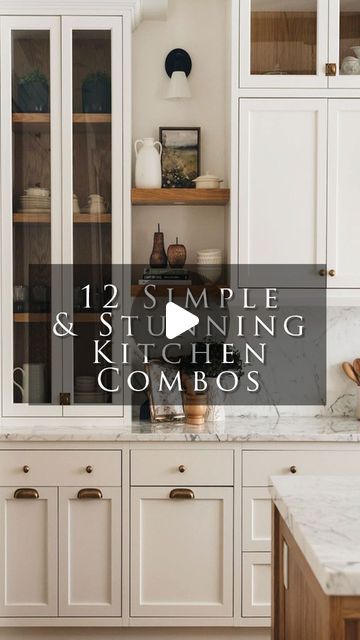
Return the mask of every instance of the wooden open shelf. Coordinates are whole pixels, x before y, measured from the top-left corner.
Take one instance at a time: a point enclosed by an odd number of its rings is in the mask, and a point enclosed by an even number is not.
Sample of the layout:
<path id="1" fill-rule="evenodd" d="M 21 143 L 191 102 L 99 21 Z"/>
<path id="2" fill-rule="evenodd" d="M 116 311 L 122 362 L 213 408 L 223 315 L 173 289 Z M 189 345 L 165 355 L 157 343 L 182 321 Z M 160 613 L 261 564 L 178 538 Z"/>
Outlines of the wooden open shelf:
<path id="1" fill-rule="evenodd" d="M 47 213 L 32 213 L 21 212 L 13 214 L 13 223 L 28 224 L 42 224 L 51 222 L 51 214 Z M 111 224 L 111 214 L 93 214 L 81 213 L 79 214 L 74 214 L 73 220 L 74 224 Z"/>
<path id="2" fill-rule="evenodd" d="M 230 189 L 150 189 L 140 189 L 132 188 L 132 205 L 209 205 L 224 206 L 229 202 L 230 196 Z"/>

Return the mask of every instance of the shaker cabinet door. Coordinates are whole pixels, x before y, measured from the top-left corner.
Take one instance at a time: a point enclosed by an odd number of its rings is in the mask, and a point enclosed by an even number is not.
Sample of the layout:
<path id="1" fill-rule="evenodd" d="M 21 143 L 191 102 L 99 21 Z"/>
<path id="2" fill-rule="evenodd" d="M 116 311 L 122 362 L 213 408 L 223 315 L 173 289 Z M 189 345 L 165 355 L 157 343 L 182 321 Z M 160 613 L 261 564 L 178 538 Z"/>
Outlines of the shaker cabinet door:
<path id="1" fill-rule="evenodd" d="M 60 488 L 59 501 L 59 545 L 60 616 L 121 616 L 121 487 L 95 487 L 82 489 L 78 488 Z"/>
<path id="2" fill-rule="evenodd" d="M 175 498 L 171 487 L 132 487 L 131 513 L 131 615 L 135 617 L 231 617 L 233 609 L 233 492 L 232 488 L 211 488 L 197 487 L 176 489 Z"/>
<path id="3" fill-rule="evenodd" d="M 0 616 L 9 617 L 31 617 L 56 616 L 58 612 L 57 607 L 57 489 L 44 487 L 9 488 L 0 488 L 0 565 L 1 569 L 0 588 Z"/>
<path id="4" fill-rule="evenodd" d="M 360 200 L 360 182 L 358 174 L 358 156 L 360 145 L 360 105 L 358 99 L 330 99 L 329 104 L 329 139 L 328 227 L 328 268 L 334 272 L 333 276 L 328 278 L 328 286 L 332 288 L 360 288 L 360 267 L 358 259 L 358 241 L 360 230 L 359 204 Z"/>
<path id="5" fill-rule="evenodd" d="M 326 260 L 326 197 L 327 135 L 327 99 L 240 99 L 239 162 L 239 236 L 238 263 L 243 264 L 324 264 Z"/>

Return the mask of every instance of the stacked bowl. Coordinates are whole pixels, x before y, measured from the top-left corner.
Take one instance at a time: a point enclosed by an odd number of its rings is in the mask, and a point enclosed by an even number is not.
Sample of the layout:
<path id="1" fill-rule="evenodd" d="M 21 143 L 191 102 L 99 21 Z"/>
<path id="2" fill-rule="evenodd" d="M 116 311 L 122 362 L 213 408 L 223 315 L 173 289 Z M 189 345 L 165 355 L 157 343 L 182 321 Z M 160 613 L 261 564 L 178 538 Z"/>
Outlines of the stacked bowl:
<path id="1" fill-rule="evenodd" d="M 202 280 L 206 283 L 216 283 L 219 279 L 221 277 L 223 261 L 223 255 L 221 249 L 205 249 L 197 252 L 197 260 L 198 272 Z"/>

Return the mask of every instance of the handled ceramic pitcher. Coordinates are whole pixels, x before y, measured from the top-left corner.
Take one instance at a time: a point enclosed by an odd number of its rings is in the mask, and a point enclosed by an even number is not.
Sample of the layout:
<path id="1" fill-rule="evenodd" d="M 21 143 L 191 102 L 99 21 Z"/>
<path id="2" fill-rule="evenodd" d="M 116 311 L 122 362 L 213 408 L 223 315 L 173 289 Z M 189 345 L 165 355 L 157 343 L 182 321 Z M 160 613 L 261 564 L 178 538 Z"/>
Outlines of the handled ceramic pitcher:
<path id="1" fill-rule="evenodd" d="M 162 184 L 161 158 L 162 154 L 162 144 L 158 141 L 154 141 L 154 138 L 143 138 L 145 139 L 140 139 L 135 142 L 136 168 L 135 166 L 135 184 L 136 188 L 161 188 Z"/>

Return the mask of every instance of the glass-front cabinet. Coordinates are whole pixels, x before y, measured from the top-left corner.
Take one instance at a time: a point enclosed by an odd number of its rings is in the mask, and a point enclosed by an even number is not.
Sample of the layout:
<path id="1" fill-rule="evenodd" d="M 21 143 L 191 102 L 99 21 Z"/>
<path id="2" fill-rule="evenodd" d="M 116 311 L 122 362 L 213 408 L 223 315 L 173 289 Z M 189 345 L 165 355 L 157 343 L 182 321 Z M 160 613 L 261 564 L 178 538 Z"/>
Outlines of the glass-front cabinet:
<path id="1" fill-rule="evenodd" d="M 239 50 L 240 72 L 240 87 L 277 88 L 360 88 L 360 0 L 241 0 L 239 4 L 240 8 L 240 37 Z"/>
<path id="2" fill-rule="evenodd" d="M 241 0 L 240 5 L 240 87 L 327 87 L 327 80 L 325 66 L 327 62 L 328 18 L 328 0 Z"/>
<path id="3" fill-rule="evenodd" d="M 108 393 L 98 387 L 93 352 L 83 346 L 98 338 L 100 314 L 104 303 L 104 285 L 112 280 L 113 267 L 124 262 L 123 113 L 123 20 L 121 16 L 98 17 L 14 17 L 1 17 L 1 61 L 2 273 L 2 385 L 3 416 L 64 417 L 69 416 L 124 417 L 122 393 Z M 74 331 L 81 339 L 75 339 L 70 335 L 61 340 L 53 331 L 57 313 L 66 310 Z M 109 386 L 105 377 L 104 388 Z"/>

